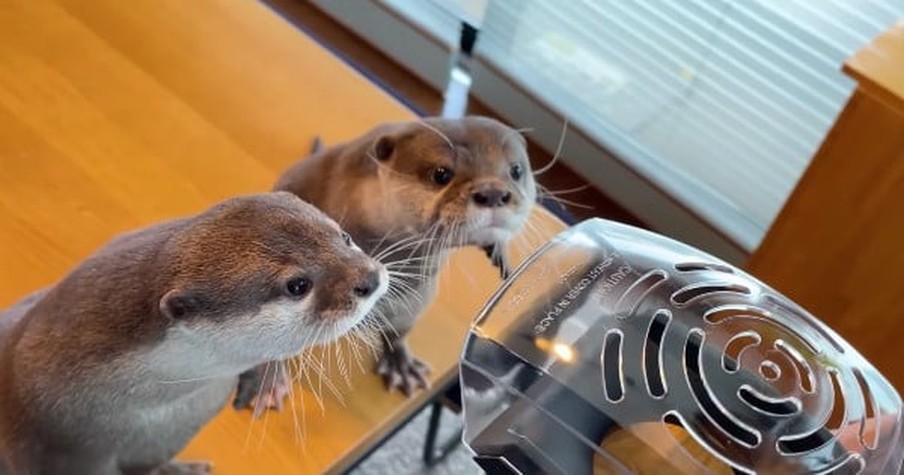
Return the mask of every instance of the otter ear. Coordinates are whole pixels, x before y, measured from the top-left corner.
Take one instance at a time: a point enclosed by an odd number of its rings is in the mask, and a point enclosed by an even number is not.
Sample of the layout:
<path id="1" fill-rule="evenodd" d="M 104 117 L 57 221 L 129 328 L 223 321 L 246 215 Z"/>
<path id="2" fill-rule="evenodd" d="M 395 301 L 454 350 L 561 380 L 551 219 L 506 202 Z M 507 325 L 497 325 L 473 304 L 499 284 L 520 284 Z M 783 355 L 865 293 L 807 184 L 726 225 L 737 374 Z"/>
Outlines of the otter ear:
<path id="1" fill-rule="evenodd" d="M 377 139 L 373 142 L 372 149 L 372 156 L 381 162 L 388 161 L 399 147 L 419 133 L 422 129 L 415 124 L 409 123 L 403 123 L 399 124 L 388 124 L 379 129 L 380 132 Z"/>
<path id="2" fill-rule="evenodd" d="M 161 299 L 159 303 L 160 313 L 168 319 L 176 320 L 185 318 L 193 314 L 199 310 L 201 306 L 200 298 L 191 292 L 177 289 L 172 289 L 165 294 Z"/>
<path id="3" fill-rule="evenodd" d="M 395 148 L 395 142 L 392 137 L 384 135 L 377 140 L 374 145 L 374 156 L 381 162 L 387 161 L 391 156 Z"/>

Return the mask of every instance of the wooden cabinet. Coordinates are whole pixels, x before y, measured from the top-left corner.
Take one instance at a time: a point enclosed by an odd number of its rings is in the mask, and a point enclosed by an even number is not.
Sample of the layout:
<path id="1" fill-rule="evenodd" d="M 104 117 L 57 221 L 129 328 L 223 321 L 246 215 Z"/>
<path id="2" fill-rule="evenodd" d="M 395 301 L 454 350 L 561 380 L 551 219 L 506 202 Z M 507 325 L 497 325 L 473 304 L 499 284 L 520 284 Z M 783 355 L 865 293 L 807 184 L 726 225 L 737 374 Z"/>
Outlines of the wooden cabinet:
<path id="1" fill-rule="evenodd" d="M 804 306 L 838 332 L 875 364 L 900 391 L 904 389 L 904 305 L 899 299 L 904 297 L 904 25 L 902 21 L 850 58 L 844 65 L 844 71 L 858 82 L 857 88 L 759 248 L 749 262 L 750 271 Z"/>

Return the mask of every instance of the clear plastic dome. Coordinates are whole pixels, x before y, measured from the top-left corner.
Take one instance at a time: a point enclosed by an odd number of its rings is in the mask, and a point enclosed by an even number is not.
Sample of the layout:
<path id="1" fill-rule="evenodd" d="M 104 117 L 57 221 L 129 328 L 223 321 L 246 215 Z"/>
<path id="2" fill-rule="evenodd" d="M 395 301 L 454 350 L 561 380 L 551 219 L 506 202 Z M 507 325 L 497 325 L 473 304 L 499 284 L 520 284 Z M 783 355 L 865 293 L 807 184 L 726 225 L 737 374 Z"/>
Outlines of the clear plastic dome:
<path id="1" fill-rule="evenodd" d="M 473 325 L 463 353 L 460 367 L 465 421 L 464 440 L 487 472 L 568 474 L 638 473 L 899 474 L 904 454 L 900 397 L 886 379 L 843 339 L 800 307 L 739 269 L 691 247 L 633 227 L 597 219 L 581 223 L 549 242 L 524 263 L 492 298 Z"/>

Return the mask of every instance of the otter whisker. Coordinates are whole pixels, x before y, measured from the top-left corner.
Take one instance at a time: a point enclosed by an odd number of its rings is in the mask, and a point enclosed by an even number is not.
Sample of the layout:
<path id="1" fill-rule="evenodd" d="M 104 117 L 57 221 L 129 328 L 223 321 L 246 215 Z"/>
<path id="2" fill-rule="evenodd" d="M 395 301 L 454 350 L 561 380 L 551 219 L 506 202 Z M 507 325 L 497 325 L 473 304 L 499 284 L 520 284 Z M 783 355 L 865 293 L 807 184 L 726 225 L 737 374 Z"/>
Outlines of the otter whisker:
<path id="1" fill-rule="evenodd" d="M 377 322 L 375 321 L 376 317 L 371 313 L 348 333 L 350 343 L 354 349 L 358 369 L 363 373 L 367 372 L 363 364 L 364 359 L 359 350 L 359 346 L 365 347 L 374 360 L 379 359 L 379 341 L 376 339 L 382 334 L 382 330 Z"/>
<path id="2" fill-rule="evenodd" d="M 376 244 L 371 247 L 369 254 L 374 255 L 376 260 L 381 260 L 375 257 L 383 254 L 380 248 L 384 243 L 389 236 L 393 234 L 396 229 L 395 227 L 392 227 L 387 230 Z"/>
<path id="3" fill-rule="evenodd" d="M 417 247 L 427 238 L 416 234 L 402 238 L 388 246 L 373 257 L 377 260 L 382 261 L 382 258 L 392 253 L 407 249 L 412 246 Z"/>
<path id="4" fill-rule="evenodd" d="M 362 330 L 359 324 L 348 332 L 346 340 L 353 356 L 353 361 L 362 374 L 366 371 L 363 365 L 363 361 L 359 346 L 361 343 L 362 338 L 360 334 Z"/>
<path id="5" fill-rule="evenodd" d="M 456 223 L 450 229 L 444 236 L 440 247 L 437 253 L 437 260 L 434 266 L 435 270 L 441 268 L 445 263 L 446 257 L 455 244 L 460 225 Z M 448 279 L 441 279 L 440 285 L 444 286 L 443 288 L 448 293 Z"/>
<path id="6" fill-rule="evenodd" d="M 319 358 L 312 352 L 307 353 L 313 363 L 306 366 L 313 371 L 319 376 L 317 385 L 312 387 L 321 410 L 321 414 L 325 412 L 322 393 L 322 378 L 323 364 L 322 359 Z M 315 336 L 314 342 L 320 341 L 320 337 L 323 331 L 323 326 L 318 326 Z"/>
<path id="7" fill-rule="evenodd" d="M 269 416 L 270 411 L 266 408 L 259 405 L 253 409 L 255 417 L 260 417 L 261 411 L 263 411 L 263 423 L 260 437 L 258 443 L 258 451 L 262 448 L 264 443 Z M 258 405 L 260 404 L 261 396 L 263 389 L 263 384 L 268 378 L 271 367 L 274 363 L 272 362 L 267 362 L 265 366 L 264 375 L 258 394 Z"/>
<path id="8" fill-rule="evenodd" d="M 305 393 L 304 389 L 300 386 L 298 377 L 302 371 L 302 364 L 305 352 L 309 351 L 312 335 L 310 334 L 305 337 L 303 346 L 303 350 L 293 357 L 287 360 L 287 376 L 289 380 L 289 401 L 293 419 L 295 439 L 301 447 L 303 455 L 307 453 L 306 436 L 306 416 L 304 402 Z M 301 409 L 301 421 L 299 421 L 298 410 L 296 403 L 296 397 L 298 397 L 298 405 Z M 300 391 L 296 392 L 296 385 Z"/>
<path id="9" fill-rule="evenodd" d="M 299 425 L 299 419 L 295 399 L 296 399 L 295 386 L 294 381 L 290 385 L 289 395 L 290 407 L 292 412 L 294 427 L 294 435 L 297 443 L 301 445 L 303 451 L 306 455 L 306 436 L 304 408 L 303 402 L 304 396 L 303 391 L 300 391 L 301 399 L 299 403 L 301 407 L 302 413 L 301 425 Z M 292 360 L 296 365 L 295 371 L 297 371 L 297 360 Z"/>
<path id="10" fill-rule="evenodd" d="M 372 314 L 376 320 L 382 324 L 380 331 L 385 336 L 387 336 L 384 329 L 388 329 L 392 333 L 394 337 L 398 337 L 399 335 L 395 328 L 387 317 L 381 312 L 373 312 Z M 400 294 L 394 289 L 390 288 L 387 292 L 389 295 L 389 297 L 396 296 L 399 298 L 404 298 L 402 294 Z"/>
<path id="11" fill-rule="evenodd" d="M 330 344 L 334 350 L 337 361 L 337 367 L 347 387 L 351 388 L 352 384 L 351 383 L 350 373 L 346 364 L 343 354 L 337 341 L 333 340 Z M 338 331 L 336 328 L 334 332 Z"/>
<path id="12" fill-rule="evenodd" d="M 383 265 L 389 269 L 399 268 L 403 269 L 413 267 L 420 267 L 423 263 L 427 262 L 432 258 L 426 257 L 413 257 L 392 262 Z"/>
<path id="13" fill-rule="evenodd" d="M 433 248 L 437 245 L 436 236 L 440 227 L 434 225 L 428 228 L 426 237 L 427 239 L 426 245 L 427 245 L 425 252 L 421 257 L 425 258 L 423 266 L 419 269 L 420 273 L 419 280 L 421 282 L 426 282 L 429 270 L 429 269 L 433 264 Z M 409 258 L 412 256 L 410 253 Z"/>
<path id="14" fill-rule="evenodd" d="M 388 302 L 390 307 L 396 307 L 400 306 L 407 311 L 412 310 L 417 307 L 420 306 L 421 302 L 415 290 L 411 289 L 400 289 L 396 290 L 394 289 Z M 395 333 L 394 329 L 391 330 Z"/>
<path id="15" fill-rule="evenodd" d="M 381 314 L 376 315 L 385 326 L 386 324 L 385 328 L 389 330 L 394 336 L 398 334 L 395 329 L 392 325 L 387 317 L 381 313 Z M 395 299 L 394 301 L 404 300 L 404 294 L 396 292 L 393 292 L 391 296 Z"/>
<path id="16" fill-rule="evenodd" d="M 435 228 L 435 233 L 439 235 L 434 245 L 429 248 L 428 255 L 432 257 L 432 260 L 429 265 L 429 268 L 425 267 L 424 272 L 424 282 L 428 279 L 429 274 L 435 272 L 441 265 L 441 261 L 445 260 L 445 252 L 448 248 L 448 244 L 449 238 L 454 231 L 455 226 L 454 223 L 452 227 L 444 233 L 440 233 L 440 227 Z"/>
<path id="17" fill-rule="evenodd" d="M 379 355 L 379 341 L 380 335 L 383 335 L 383 331 L 379 323 L 378 323 L 376 315 L 372 314 L 367 316 L 361 324 L 361 327 L 358 333 L 362 336 L 361 340 L 370 351 L 375 360 Z"/>
<path id="18" fill-rule="evenodd" d="M 297 360 L 293 357 L 284 362 L 286 375 L 289 380 L 287 400 L 289 400 L 290 409 L 292 413 L 293 421 L 293 434 L 296 444 L 301 445 L 303 453 L 306 451 L 302 431 L 299 426 L 297 411 L 295 405 L 295 399 L 296 395 L 295 390 L 295 385 L 290 376 L 292 374 L 293 368 L 297 368 Z"/>
<path id="19" fill-rule="evenodd" d="M 451 261 L 455 267 L 457 274 L 461 274 L 470 277 L 468 273 L 465 271 L 465 267 L 462 264 L 460 260 L 451 259 Z M 448 279 L 442 279 L 439 285 L 445 285 L 444 281 Z M 470 284 L 474 285 L 474 281 L 472 279 Z"/>
<path id="20" fill-rule="evenodd" d="M 353 373 L 355 364 L 360 365 L 360 356 L 358 353 L 356 343 L 352 337 L 350 336 L 354 329 L 353 328 L 346 331 L 343 338 L 337 341 L 336 346 L 342 349 L 343 358 L 347 373 L 347 388 L 351 389 L 353 385 L 351 377 Z"/>
<path id="21" fill-rule="evenodd" d="M 264 373 L 261 380 L 257 393 L 259 398 L 263 391 L 265 383 L 269 375 L 270 369 L 273 363 L 269 361 L 264 365 Z M 253 412 L 255 417 L 260 416 L 260 407 L 255 407 Z"/>
<path id="22" fill-rule="evenodd" d="M 587 188 L 589 186 L 575 188 L 558 192 L 551 191 L 542 185 L 538 184 L 537 187 L 537 196 L 538 200 L 545 198 L 555 201 L 560 206 L 564 208 L 564 204 L 567 203 L 573 204 L 579 207 L 587 208 L 589 206 L 587 205 L 568 200 L 559 196 L 564 194 L 577 192 Z"/>
<path id="23" fill-rule="evenodd" d="M 340 391 L 338 389 L 332 382 L 330 378 L 324 378 L 324 372 L 319 372 L 319 379 L 322 386 L 326 388 L 329 392 L 336 400 L 340 405 L 345 406 L 346 402 Z"/>
<path id="24" fill-rule="evenodd" d="M 318 335 L 326 333 L 330 341 L 319 347 L 321 357 L 318 357 L 312 353 L 308 353 L 312 364 L 305 365 L 310 369 L 314 371 L 318 376 L 317 386 L 311 385 L 321 409 L 321 413 L 325 410 L 323 402 L 323 389 L 326 388 L 340 404 L 344 405 L 345 401 L 341 393 L 328 376 L 332 363 L 331 346 L 335 344 L 335 335 L 338 331 L 334 324 L 322 325 L 318 328 Z M 344 372 L 341 367 L 344 363 L 340 352 L 336 351 L 337 363 L 340 372 Z M 310 380 L 306 371 L 305 376 Z M 342 376 L 347 376 L 347 369 L 344 375 Z"/>
<path id="25" fill-rule="evenodd" d="M 555 152 L 550 162 L 545 165 L 539 169 L 534 171 L 533 174 L 534 176 L 538 176 L 546 172 L 552 168 L 558 160 L 560 158 L 568 128 L 569 122 L 567 118 L 563 120 L 563 126 Z"/>
<path id="26" fill-rule="evenodd" d="M 416 121 L 416 123 L 435 133 L 444 140 L 451 150 L 454 150 L 454 145 L 448 136 L 447 136 L 435 127 L 422 120 Z"/>
<path id="27" fill-rule="evenodd" d="M 594 206 L 588 205 L 570 200 L 565 199 L 557 197 L 550 197 L 561 205 L 567 205 L 579 208 L 590 210 L 594 210 L 595 208 Z"/>
<path id="28" fill-rule="evenodd" d="M 463 269 L 461 268 L 460 261 L 458 267 L 459 272 L 465 276 L 469 281 L 473 288 L 479 286 L 471 272 L 468 272 L 468 268 L 466 267 Z M 459 230 L 461 227 L 461 225 L 459 225 Z"/>
<path id="29" fill-rule="evenodd" d="M 533 249 L 545 241 L 543 233 L 535 222 L 529 220 L 525 222 L 523 230 L 518 236 L 524 240 L 527 252 L 523 257 L 527 257 Z"/>
<path id="30" fill-rule="evenodd" d="M 407 257 L 401 258 L 397 258 L 392 260 L 382 261 L 386 265 L 404 264 L 412 262 L 421 262 L 426 260 L 430 258 L 424 252 L 424 255 L 417 255 L 409 253 L 410 255 Z M 412 249 L 417 250 L 417 248 L 427 243 L 428 242 L 425 240 L 415 244 L 419 245 L 417 247 L 413 246 L 403 249 L 398 250 L 396 253 L 400 253 L 403 251 L 411 251 Z"/>
<path id="31" fill-rule="evenodd" d="M 378 357 L 379 347 L 379 335 L 382 330 L 375 318 L 368 318 L 365 326 L 363 326 L 359 333 L 361 340 L 365 345 L 365 347 L 369 349 L 374 357 Z"/>
<path id="32" fill-rule="evenodd" d="M 566 209 L 564 205 L 566 204 L 577 207 L 587 209 L 594 209 L 594 207 L 579 203 L 559 197 L 555 195 L 550 192 L 544 187 L 538 183 L 537 185 L 538 189 L 538 197 L 546 197 L 557 202 L 561 206 Z"/>
<path id="33" fill-rule="evenodd" d="M 391 279 L 392 278 L 394 277 L 399 278 L 411 278 L 418 277 L 418 274 L 411 272 L 397 271 L 393 271 L 391 270 L 387 272 Z"/>
<path id="34" fill-rule="evenodd" d="M 362 370 L 361 359 L 358 346 L 359 344 L 356 338 L 356 328 L 351 328 L 343 338 L 343 346 L 347 348 L 348 352 L 351 356 L 349 359 L 351 363 L 350 366 L 350 371 L 358 370 Z"/>
<path id="35" fill-rule="evenodd" d="M 427 246 L 433 244 L 425 240 L 420 241 L 409 246 L 397 250 L 392 254 L 397 255 L 407 252 L 407 256 L 403 257 L 395 257 L 392 259 L 388 259 L 382 262 L 390 264 L 399 263 L 418 262 L 427 259 L 426 252 L 418 255 L 417 251 L 426 249 Z"/>
<path id="36" fill-rule="evenodd" d="M 574 193 L 586 190 L 592 187 L 590 186 L 592 185 L 587 184 L 569 189 L 557 190 L 553 191 L 546 187 L 546 195 L 549 196 L 558 196 L 558 195 Z"/>
<path id="37" fill-rule="evenodd" d="M 373 336 L 372 342 L 376 345 L 372 348 L 373 355 L 375 359 L 379 357 L 382 350 L 382 341 L 387 340 L 387 335 L 385 331 L 385 325 L 374 321 L 373 328 L 376 330 Z M 386 320 L 384 315 L 381 319 Z"/>
<path id="38" fill-rule="evenodd" d="M 324 385 L 324 372 L 325 364 L 323 360 L 322 348 L 318 348 L 318 354 L 310 353 L 312 363 L 309 368 L 317 379 L 316 391 L 315 392 L 321 412 L 321 415 L 325 415 L 324 393 L 323 389 Z"/>
<path id="39" fill-rule="evenodd" d="M 525 236 L 520 236 L 512 241 L 512 243 L 516 248 L 519 259 L 518 263 L 515 267 L 519 266 L 523 261 L 535 251 L 536 247 L 533 241 L 529 239 Z"/>
<path id="40" fill-rule="evenodd" d="M 366 326 L 362 328 L 360 334 L 362 337 L 362 343 L 363 341 L 371 354 L 375 358 L 379 356 L 380 348 L 380 340 L 382 333 L 382 328 L 376 317 L 368 319 Z"/>
<path id="41" fill-rule="evenodd" d="M 413 296 L 411 295 L 414 291 L 410 292 L 393 291 L 391 294 L 392 302 L 390 303 L 397 303 L 403 305 L 407 310 L 411 310 L 418 302 L 414 300 Z M 390 323 L 390 329 L 397 337 L 398 333 L 394 327 L 393 328 Z M 388 324 L 391 320 L 383 318 Z"/>
<path id="42" fill-rule="evenodd" d="M 425 244 L 430 245 L 429 236 L 424 237 L 417 237 L 411 238 L 405 242 L 401 242 L 401 244 L 391 246 L 382 252 L 380 258 L 378 260 L 382 262 L 387 259 L 390 255 L 403 255 L 407 250 L 407 256 L 403 258 L 395 258 L 394 261 L 402 261 L 417 258 L 416 254 L 418 250 L 422 249 Z"/>
<path id="43" fill-rule="evenodd" d="M 423 236 L 416 234 L 411 234 L 413 235 L 399 237 L 397 241 L 391 242 L 384 248 L 380 250 L 381 243 L 374 247 L 371 252 L 376 260 L 383 262 L 383 259 L 392 254 L 400 252 L 411 247 L 416 247 L 420 245 L 419 241 L 423 240 Z M 384 235 L 383 239 L 386 239 L 394 233 L 392 229 Z"/>
<path id="44" fill-rule="evenodd" d="M 299 373 L 299 377 L 303 376 L 314 398 L 320 409 L 322 415 L 325 411 L 325 409 L 322 397 L 318 391 L 316 386 L 312 380 L 309 369 L 310 371 L 316 362 L 316 358 L 310 354 L 306 354 L 301 373 Z"/>
<path id="45" fill-rule="evenodd" d="M 407 281 L 413 284 L 421 282 L 421 274 L 418 267 L 414 265 L 407 265 L 405 266 L 400 266 L 394 269 L 387 269 L 387 272 L 390 277 L 390 279 Z M 425 265 L 424 263 L 419 265 Z"/>
<path id="46" fill-rule="evenodd" d="M 420 246 L 426 244 L 426 254 L 420 255 L 423 257 L 429 257 L 433 256 L 433 250 L 437 244 L 437 235 L 440 229 L 439 225 L 433 225 L 428 228 L 425 239 L 421 241 L 419 246 L 412 248 L 407 258 L 412 258 L 420 248 Z M 423 276 L 423 280 L 426 280 L 427 275 L 425 267 Z"/>
<path id="47" fill-rule="evenodd" d="M 421 277 L 416 274 L 409 274 L 411 277 L 398 277 L 400 276 L 390 277 L 391 281 L 387 290 L 393 291 L 397 294 L 405 294 L 411 292 L 416 292 L 417 279 Z"/>
<path id="48" fill-rule="evenodd" d="M 326 364 L 325 368 L 324 373 L 328 375 L 332 373 L 332 354 L 330 351 L 332 331 L 331 330 L 331 326 L 327 325 L 328 326 L 324 326 L 326 336 L 324 340 L 327 340 L 320 345 L 323 352 L 322 359 Z"/>
<path id="49" fill-rule="evenodd" d="M 203 377 L 181 379 L 169 380 L 156 380 L 155 383 L 162 384 L 178 384 L 198 382 L 206 381 L 210 380 L 223 378 L 228 375 L 208 375 Z"/>
<path id="50" fill-rule="evenodd" d="M 420 281 L 416 280 L 420 277 L 419 273 L 398 271 L 387 271 L 390 276 L 389 285 L 390 289 L 396 286 L 404 286 L 408 288 L 412 288 Z"/>
<path id="51" fill-rule="evenodd" d="M 254 422 L 260 415 L 260 406 L 252 408 L 252 420 L 249 421 L 248 428 L 245 439 L 243 443 L 243 451 L 247 451 L 251 439 L 253 434 Z M 264 371 L 257 392 L 259 400 L 263 390 L 263 388 L 269 374 L 271 362 L 264 363 Z M 265 432 L 262 432 L 262 439 L 265 435 Z M 266 422 L 266 417 L 264 421 Z M 263 431 L 265 431 L 264 427 Z"/>
<path id="52" fill-rule="evenodd" d="M 412 305 L 416 303 L 412 294 L 414 290 L 408 290 L 404 289 L 396 290 L 394 290 L 390 296 L 392 299 L 391 303 L 396 304 L 400 304 L 404 305 L 406 309 L 411 309 Z"/>

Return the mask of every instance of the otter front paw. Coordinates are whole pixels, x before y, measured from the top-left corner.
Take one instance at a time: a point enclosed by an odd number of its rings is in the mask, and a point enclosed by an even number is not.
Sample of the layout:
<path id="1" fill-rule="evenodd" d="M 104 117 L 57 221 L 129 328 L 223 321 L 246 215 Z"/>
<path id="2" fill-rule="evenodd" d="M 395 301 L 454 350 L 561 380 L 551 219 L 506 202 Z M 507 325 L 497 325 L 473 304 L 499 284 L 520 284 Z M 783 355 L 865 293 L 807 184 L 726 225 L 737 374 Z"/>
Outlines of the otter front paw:
<path id="1" fill-rule="evenodd" d="M 267 409 L 282 410 L 284 400 L 291 393 L 291 380 L 283 362 L 270 362 L 251 369 L 240 375 L 236 395 L 233 401 L 233 407 L 238 410 L 246 408 L 253 408 L 253 416 L 258 417 Z"/>
<path id="2" fill-rule="evenodd" d="M 208 462 L 169 462 L 154 469 L 149 475 L 208 475 L 212 473 L 212 464 Z"/>
<path id="3" fill-rule="evenodd" d="M 431 386 L 427 377 L 431 371 L 428 365 L 409 355 L 407 351 L 385 351 L 378 360 L 377 367 L 377 373 L 382 376 L 385 386 L 390 392 L 397 388 L 406 396 L 411 396 L 416 389 L 425 389 Z"/>

